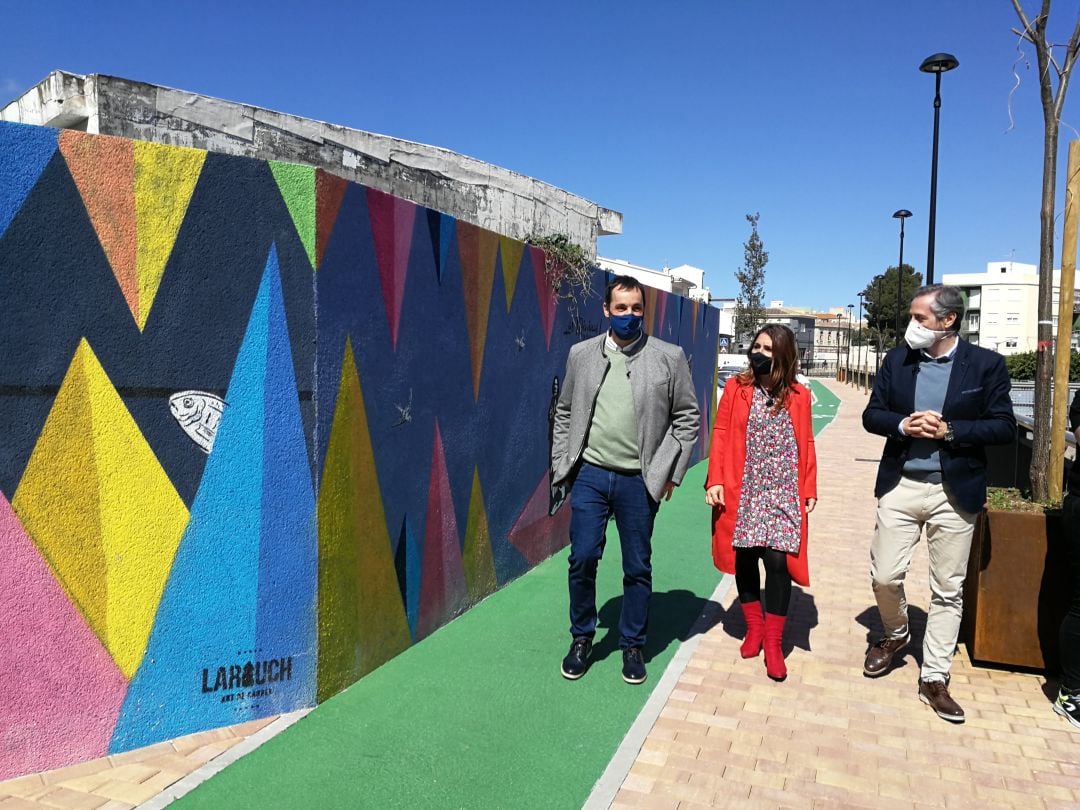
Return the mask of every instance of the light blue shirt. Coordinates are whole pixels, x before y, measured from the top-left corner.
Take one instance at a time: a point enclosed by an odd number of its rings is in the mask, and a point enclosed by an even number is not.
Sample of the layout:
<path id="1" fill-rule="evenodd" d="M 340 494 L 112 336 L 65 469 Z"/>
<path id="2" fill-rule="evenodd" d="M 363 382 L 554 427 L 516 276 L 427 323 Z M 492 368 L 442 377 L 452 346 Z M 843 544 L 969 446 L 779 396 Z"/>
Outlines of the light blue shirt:
<path id="1" fill-rule="evenodd" d="M 916 411 L 934 410 L 938 413 L 942 412 L 953 367 L 956 348 L 959 343 L 958 339 L 950 351 L 936 358 L 929 355 L 924 351 L 916 379 L 914 406 Z M 903 467 L 903 474 L 919 479 L 936 483 L 941 482 L 940 441 L 932 439 L 913 438 L 910 443 L 908 455 Z"/>

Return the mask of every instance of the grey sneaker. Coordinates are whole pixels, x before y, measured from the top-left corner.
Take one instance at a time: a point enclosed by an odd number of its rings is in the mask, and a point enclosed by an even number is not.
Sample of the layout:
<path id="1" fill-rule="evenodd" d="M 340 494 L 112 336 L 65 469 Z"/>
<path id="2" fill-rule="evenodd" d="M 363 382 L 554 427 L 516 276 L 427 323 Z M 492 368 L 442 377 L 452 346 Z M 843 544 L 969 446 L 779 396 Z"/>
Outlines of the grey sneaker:
<path id="1" fill-rule="evenodd" d="M 1075 727 L 1080 728 L 1080 690 L 1068 690 L 1063 687 L 1061 687 L 1057 698 L 1053 706 L 1054 712 L 1064 717 Z"/>

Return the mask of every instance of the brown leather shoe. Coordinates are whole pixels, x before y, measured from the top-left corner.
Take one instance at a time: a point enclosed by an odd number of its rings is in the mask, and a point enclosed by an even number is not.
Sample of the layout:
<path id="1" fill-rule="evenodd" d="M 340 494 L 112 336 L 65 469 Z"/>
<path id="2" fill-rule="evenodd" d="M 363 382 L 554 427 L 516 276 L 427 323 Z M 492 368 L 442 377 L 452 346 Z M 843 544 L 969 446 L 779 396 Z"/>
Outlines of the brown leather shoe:
<path id="1" fill-rule="evenodd" d="M 954 723 L 963 723 L 965 719 L 964 711 L 950 696 L 946 682 L 937 680 L 926 681 L 919 680 L 919 694 L 920 700 L 931 707 L 939 717 Z"/>
<path id="2" fill-rule="evenodd" d="M 869 677 L 878 677 L 884 674 L 890 666 L 895 654 L 907 646 L 910 640 L 910 633 L 901 638 L 896 639 L 886 638 L 871 647 L 866 656 L 864 664 L 864 674 Z"/>

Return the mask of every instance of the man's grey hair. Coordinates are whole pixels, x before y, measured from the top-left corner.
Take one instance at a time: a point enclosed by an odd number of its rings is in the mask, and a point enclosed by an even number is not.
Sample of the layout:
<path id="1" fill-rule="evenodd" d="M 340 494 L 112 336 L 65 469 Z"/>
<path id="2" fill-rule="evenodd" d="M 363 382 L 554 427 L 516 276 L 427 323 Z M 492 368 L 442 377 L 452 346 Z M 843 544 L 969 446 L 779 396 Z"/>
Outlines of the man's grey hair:
<path id="1" fill-rule="evenodd" d="M 912 301 L 921 297 L 931 295 L 932 299 L 929 306 L 932 313 L 939 321 L 951 313 L 955 313 L 956 318 L 950 330 L 959 333 L 965 310 L 965 302 L 962 292 L 958 287 L 940 284 L 919 287 L 912 297 Z"/>

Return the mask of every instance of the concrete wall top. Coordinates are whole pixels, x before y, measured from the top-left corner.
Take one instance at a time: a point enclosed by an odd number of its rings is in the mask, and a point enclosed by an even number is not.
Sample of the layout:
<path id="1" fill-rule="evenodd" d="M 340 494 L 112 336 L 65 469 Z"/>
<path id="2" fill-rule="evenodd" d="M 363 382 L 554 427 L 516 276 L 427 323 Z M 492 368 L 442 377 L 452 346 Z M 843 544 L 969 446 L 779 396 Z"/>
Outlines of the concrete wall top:
<path id="1" fill-rule="evenodd" d="M 444 149 L 170 88 L 99 74 L 79 75 L 56 70 L 38 84 L 0 110 L 0 120 L 74 129 L 172 145 L 193 147 L 221 153 L 311 165 L 521 241 L 533 233 L 562 233 L 595 256 L 598 236 L 622 233 L 622 214 L 538 180 Z"/>

